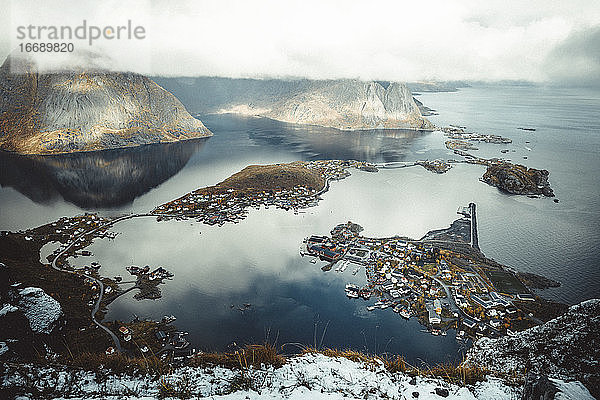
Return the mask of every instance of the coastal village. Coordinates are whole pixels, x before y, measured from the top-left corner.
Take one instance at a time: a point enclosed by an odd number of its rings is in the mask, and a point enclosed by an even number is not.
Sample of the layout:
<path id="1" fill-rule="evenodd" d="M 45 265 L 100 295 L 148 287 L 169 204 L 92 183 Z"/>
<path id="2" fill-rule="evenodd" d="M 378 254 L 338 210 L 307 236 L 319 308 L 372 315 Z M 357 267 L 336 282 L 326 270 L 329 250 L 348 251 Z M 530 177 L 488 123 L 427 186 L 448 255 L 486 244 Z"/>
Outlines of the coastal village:
<path id="1" fill-rule="evenodd" d="M 157 221 L 190 218 L 208 225 L 238 223 L 247 216 L 249 208 L 277 208 L 299 213 L 303 209 L 317 205 L 321 194 L 327 191 L 331 182 L 349 177 L 351 167 L 368 172 L 376 172 L 381 168 L 399 168 L 419 165 L 434 173 L 444 173 L 451 167 L 450 162 L 439 160 L 380 165 L 352 160 L 322 160 L 247 167 L 217 185 L 199 189 L 157 207 L 149 213 L 104 217 L 88 213 L 70 218 L 64 217 L 52 223 L 15 234 L 38 251 L 41 263 L 77 277 L 84 285 L 78 289 L 92 321 L 92 325 L 79 327 L 78 336 L 96 338 L 106 332 L 113 345 L 104 340 L 107 355 L 121 352 L 142 355 L 147 351 L 166 357 L 185 359 L 196 352 L 185 338 L 186 333 L 178 331 L 170 324 L 174 318 L 165 318 L 161 321 L 141 320 L 136 317 L 131 321 L 99 322 L 107 306 L 118 297 L 136 289 L 135 300 L 161 298 L 159 285 L 172 278 L 172 273 L 162 266 L 128 266 L 127 271 L 136 278 L 129 281 L 120 276 L 106 277 L 99 274 L 101 265 L 93 261 L 78 267 L 69 265 L 69 258 L 93 256 L 86 248 L 97 238 L 115 239 L 119 234 L 110 230 L 117 222 L 138 217 L 155 217 Z M 463 216 L 448 229 L 430 232 L 420 241 L 403 238 L 374 239 L 360 236 L 361 227 L 351 223 L 339 225 L 331 233 L 331 237 L 313 236 L 305 240 L 303 253 L 330 262 L 324 269 L 333 269 L 342 273 L 350 266 L 355 275 L 364 267 L 367 281 L 363 288 L 350 284 L 346 288 L 347 297 L 374 300 L 367 310 L 390 308 L 404 318 L 416 317 L 436 335 L 445 335 L 448 328 L 457 328 L 457 339 L 504 335 L 540 323 L 534 315 L 540 310 L 524 304 L 539 302 L 515 276 L 498 264 L 484 258 L 476 244 L 476 229 L 472 229 L 475 206 L 458 209 Z M 41 257 L 41 247 L 54 242 L 54 251 Z"/>
<path id="2" fill-rule="evenodd" d="M 199 189 L 158 207 L 151 212 L 161 220 L 173 218 L 194 218 L 199 222 L 211 225 L 222 225 L 227 222 L 238 223 L 247 216 L 248 208 L 260 209 L 272 207 L 287 210 L 292 210 L 296 213 L 305 208 L 316 206 L 319 200 L 319 195 L 328 190 L 330 181 L 340 180 L 349 176 L 348 168 L 355 168 L 373 172 L 378 170 L 371 164 L 357 161 L 326 160 L 322 161 L 298 162 L 288 164 L 277 164 L 278 172 L 268 171 L 263 172 L 261 167 L 274 167 L 272 166 L 252 166 L 258 169 L 245 179 L 243 187 L 230 187 L 227 180 L 220 184 L 212 187 Z M 263 180 L 266 174 L 283 175 L 289 180 L 274 180 L 269 177 Z"/>
<path id="3" fill-rule="evenodd" d="M 311 236 L 306 238 L 301 248 L 301 254 L 318 258 L 329 263 L 323 269 L 342 273 L 350 267 L 354 274 L 364 268 L 367 280 L 363 287 L 351 283 L 345 286 L 346 295 L 352 299 L 372 300 L 372 304 L 364 306 L 370 311 L 389 308 L 404 318 L 416 317 L 434 335 L 445 335 L 448 329 L 457 328 L 456 339 L 461 340 L 486 336 L 493 337 L 512 333 L 537 324 L 536 320 L 527 310 L 526 303 L 537 302 L 536 298 L 519 280 L 515 275 L 490 260 L 485 259 L 476 249 L 472 238 L 471 225 L 476 206 L 460 207 L 458 213 L 462 216 L 448 229 L 429 232 L 421 241 L 401 237 L 383 238 L 370 238 L 359 235 L 363 228 L 351 222 L 335 226 L 329 236 Z"/>

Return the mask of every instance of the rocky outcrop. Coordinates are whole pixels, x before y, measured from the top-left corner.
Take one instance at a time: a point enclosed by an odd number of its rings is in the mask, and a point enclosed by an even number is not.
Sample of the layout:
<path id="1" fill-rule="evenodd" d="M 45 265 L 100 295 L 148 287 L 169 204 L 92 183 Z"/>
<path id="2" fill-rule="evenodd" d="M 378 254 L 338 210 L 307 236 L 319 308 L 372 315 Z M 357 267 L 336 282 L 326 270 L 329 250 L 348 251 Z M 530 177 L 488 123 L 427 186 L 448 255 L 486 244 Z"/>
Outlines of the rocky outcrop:
<path id="1" fill-rule="evenodd" d="M 135 73 L 93 72 L 78 70 L 63 72 L 40 73 L 34 63 L 27 59 L 10 56 L 0 68 L 0 149 L 29 154 L 44 154 L 99 150 L 135 146 L 152 143 L 170 142 L 212 135 L 210 131 L 198 120 L 192 117 L 174 96 L 146 77 Z"/>
<path id="2" fill-rule="evenodd" d="M 540 170 L 506 162 L 489 165 L 482 179 L 486 183 L 509 193 L 531 195 L 544 195 L 550 197 L 554 197 L 553 191 L 550 187 L 548 180 L 549 172 L 546 170 Z"/>
<path id="3" fill-rule="evenodd" d="M 600 323 L 600 300 L 592 299 L 571 307 L 562 315 L 543 324 L 518 333 L 513 336 L 508 336 L 496 339 L 482 338 L 469 350 L 466 362 L 487 368 L 491 371 L 506 376 L 524 376 L 529 373 L 539 377 L 544 375 L 552 378 L 580 380 L 594 396 L 600 395 L 600 372 L 598 365 L 600 358 L 600 334 L 597 327 Z"/>
<path id="4" fill-rule="evenodd" d="M 18 309 L 23 311 L 30 325 L 31 330 L 36 333 L 43 333 L 48 334 L 52 332 L 56 326 L 58 320 L 63 314 L 60 304 L 53 298 L 44 292 L 41 288 L 35 287 L 28 287 L 19 291 Z"/>
<path id="5" fill-rule="evenodd" d="M 416 98 L 413 97 L 415 103 L 419 109 L 423 117 L 424 116 L 429 116 L 438 115 L 438 113 L 433 109 L 426 106 L 420 101 Z"/>

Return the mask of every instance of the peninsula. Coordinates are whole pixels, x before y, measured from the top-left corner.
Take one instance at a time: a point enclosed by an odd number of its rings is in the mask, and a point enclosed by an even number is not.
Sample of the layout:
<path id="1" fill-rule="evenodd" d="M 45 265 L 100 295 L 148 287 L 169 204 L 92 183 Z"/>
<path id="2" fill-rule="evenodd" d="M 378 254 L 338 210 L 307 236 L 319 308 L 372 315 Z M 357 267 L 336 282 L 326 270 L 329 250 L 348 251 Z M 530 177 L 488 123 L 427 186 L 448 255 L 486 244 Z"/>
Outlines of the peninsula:
<path id="1" fill-rule="evenodd" d="M 476 221 L 476 205 L 472 203 L 468 206 L 458 208 L 459 219 L 455 220 L 449 228 L 431 231 L 419 240 L 398 236 L 383 238 L 373 238 L 360 235 L 362 227 L 350 221 L 332 228 L 330 236 L 313 235 L 305 239 L 301 249 L 301 256 L 307 255 L 329 262 L 322 269 L 329 272 L 335 264 L 335 272 L 342 273 L 349 268 L 356 274 L 361 270 L 365 271 L 366 281 L 364 286 L 348 283 L 345 290 L 348 298 L 369 301 L 373 297 L 377 299 L 374 303 L 366 306 L 367 311 L 390 308 L 404 318 L 416 317 L 434 335 L 445 335 L 447 329 L 453 328 L 457 330 L 456 339 L 462 341 L 468 338 L 499 337 L 537 325 L 564 312 L 566 306 L 540 298 L 524 285 L 517 275 L 504 266 L 484 256 L 479 249 Z"/>

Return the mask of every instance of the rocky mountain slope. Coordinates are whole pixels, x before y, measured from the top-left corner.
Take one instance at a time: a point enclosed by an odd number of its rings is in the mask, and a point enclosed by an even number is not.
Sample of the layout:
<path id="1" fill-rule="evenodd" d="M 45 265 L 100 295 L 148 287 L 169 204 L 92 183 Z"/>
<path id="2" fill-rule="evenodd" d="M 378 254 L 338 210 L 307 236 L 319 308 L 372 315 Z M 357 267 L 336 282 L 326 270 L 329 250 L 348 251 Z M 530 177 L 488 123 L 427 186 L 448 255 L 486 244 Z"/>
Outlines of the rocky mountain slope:
<path id="1" fill-rule="evenodd" d="M 600 335 L 598 328 L 600 321 L 600 299 L 593 299 L 573 306 L 564 314 L 543 324 L 518 333 L 514 335 L 493 339 L 483 338 L 477 341 L 468 353 L 467 362 L 484 367 L 495 373 L 507 376 L 524 376 L 528 374 L 581 381 L 595 397 L 600 396 Z"/>
<path id="2" fill-rule="evenodd" d="M 337 81 L 314 81 L 301 91 L 279 99 L 273 103 L 260 108 L 256 108 L 249 105 L 239 105 L 224 111 L 250 113 L 289 123 L 305 124 L 331 127 L 342 130 L 386 129 L 433 129 L 432 124 L 423 117 L 408 88 L 403 83 L 391 83 L 385 87 L 376 82 L 366 82 L 355 80 L 339 80 Z"/>
<path id="3" fill-rule="evenodd" d="M 347 130 L 394 128 L 409 129 L 425 129 L 432 128 L 431 124 L 423 117 L 408 88 L 403 83 L 391 83 L 385 88 L 378 82 L 363 82 L 355 80 L 331 81 L 316 82 L 309 89 L 276 103 L 265 115 L 270 118 L 286 122 L 324 126 Z"/>
<path id="4" fill-rule="evenodd" d="M 404 83 L 390 82 L 368 82 L 356 80 L 282 80 L 235 79 L 208 77 L 200 78 L 156 78 L 158 82 L 178 95 L 188 104 L 195 104 L 194 112 L 203 113 L 231 113 L 260 116 L 291 123 L 315 125 L 347 130 L 378 129 L 382 128 L 399 129 L 432 129 L 433 127 L 423 116 L 408 87 Z"/>
<path id="5" fill-rule="evenodd" d="M 198 120 L 192 117 L 175 97 L 147 77 L 132 73 L 74 71 L 50 73 L 40 73 L 33 62 L 26 59 L 9 56 L 0 69 L 0 149 L 29 154 L 63 153 L 135 146 L 152 143 L 169 142 L 212 135 L 210 131 Z"/>

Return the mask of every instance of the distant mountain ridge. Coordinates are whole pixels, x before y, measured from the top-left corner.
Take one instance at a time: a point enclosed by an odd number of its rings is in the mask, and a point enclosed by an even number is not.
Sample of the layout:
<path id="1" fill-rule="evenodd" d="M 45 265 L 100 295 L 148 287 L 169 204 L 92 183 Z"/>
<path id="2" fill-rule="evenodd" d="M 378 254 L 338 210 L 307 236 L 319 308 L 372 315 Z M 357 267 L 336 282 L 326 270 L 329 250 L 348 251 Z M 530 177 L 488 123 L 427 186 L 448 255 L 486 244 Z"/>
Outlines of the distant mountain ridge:
<path id="1" fill-rule="evenodd" d="M 205 78 L 156 78 L 158 82 L 176 93 L 188 104 L 197 104 L 197 113 L 231 113 L 261 116 L 285 122 L 330 127 L 343 130 L 386 129 L 433 129 L 433 125 L 423 116 L 409 89 L 405 84 L 397 82 L 369 82 L 348 79 L 340 80 L 281 80 L 271 79 L 265 80 L 249 79 Z M 202 98 L 197 98 L 198 94 L 202 94 Z"/>
<path id="2" fill-rule="evenodd" d="M 276 102 L 264 116 L 277 120 L 287 122 L 331 127 L 343 130 L 382 129 L 433 129 L 432 124 L 423 117 L 407 86 L 401 83 L 391 83 L 385 88 L 378 82 L 365 82 L 354 80 L 343 80 L 341 81 L 317 81 L 308 89 L 290 97 Z"/>
<path id="3" fill-rule="evenodd" d="M 0 149 L 27 154 L 47 154 L 110 149 L 181 140 L 213 135 L 200 121 L 192 117 L 178 99 L 147 77 L 133 73 L 75 71 L 54 73 L 39 73 L 35 64 L 28 60 L 9 56 L 0 68 Z M 16 75 L 13 70 L 21 71 Z"/>

